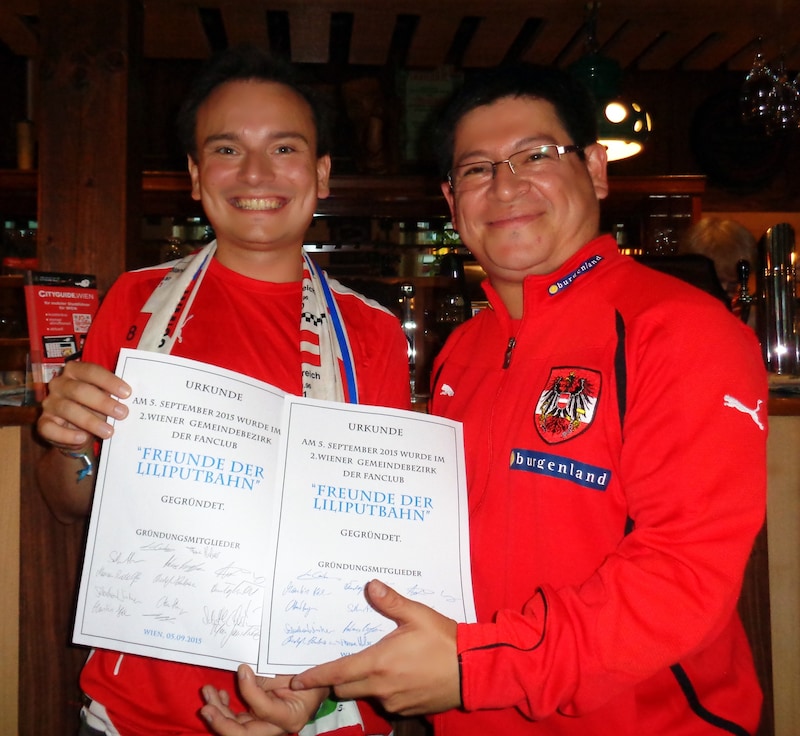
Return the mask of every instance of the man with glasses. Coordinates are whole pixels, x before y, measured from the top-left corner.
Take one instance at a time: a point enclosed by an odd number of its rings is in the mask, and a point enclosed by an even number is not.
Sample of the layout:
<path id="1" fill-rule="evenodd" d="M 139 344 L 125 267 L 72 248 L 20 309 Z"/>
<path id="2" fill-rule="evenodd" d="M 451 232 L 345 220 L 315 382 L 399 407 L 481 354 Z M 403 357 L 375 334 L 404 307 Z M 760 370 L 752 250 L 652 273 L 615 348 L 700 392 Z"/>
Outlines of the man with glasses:
<path id="1" fill-rule="evenodd" d="M 471 79 L 445 111 L 440 127 L 442 189 L 460 237 L 489 276 L 485 288 L 491 305 L 453 333 L 433 367 L 431 411 L 464 422 L 469 497 L 472 567 L 478 624 L 457 623 L 373 580 L 365 590 L 370 604 L 398 625 L 395 631 L 363 652 L 309 670 L 292 679 L 293 690 L 329 685 L 341 698 L 376 697 L 388 711 L 405 715 L 430 714 L 436 735 L 676 736 L 755 733 L 762 700 L 745 634 L 736 610 L 744 568 L 765 512 L 766 379 L 755 336 L 714 298 L 619 254 L 613 238 L 599 234 L 600 201 L 608 192 L 605 149 L 598 144 L 593 104 L 583 89 L 560 70 L 524 67 L 498 70 Z M 280 714 L 244 671 L 241 692 L 259 717 L 276 723 Z M 239 724 L 207 705 L 218 733 L 238 734 Z"/>

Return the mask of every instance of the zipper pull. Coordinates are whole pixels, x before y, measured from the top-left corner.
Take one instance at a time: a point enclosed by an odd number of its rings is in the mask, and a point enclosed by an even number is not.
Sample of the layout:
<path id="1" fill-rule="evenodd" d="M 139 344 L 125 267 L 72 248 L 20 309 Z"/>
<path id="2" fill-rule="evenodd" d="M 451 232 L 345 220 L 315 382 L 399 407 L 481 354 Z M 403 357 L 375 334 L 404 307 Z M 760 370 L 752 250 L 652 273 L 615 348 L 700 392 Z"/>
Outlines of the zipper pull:
<path id="1" fill-rule="evenodd" d="M 503 369 L 509 368 L 511 361 L 513 350 L 515 346 L 516 342 L 516 338 L 512 336 L 509 340 L 504 356 Z"/>

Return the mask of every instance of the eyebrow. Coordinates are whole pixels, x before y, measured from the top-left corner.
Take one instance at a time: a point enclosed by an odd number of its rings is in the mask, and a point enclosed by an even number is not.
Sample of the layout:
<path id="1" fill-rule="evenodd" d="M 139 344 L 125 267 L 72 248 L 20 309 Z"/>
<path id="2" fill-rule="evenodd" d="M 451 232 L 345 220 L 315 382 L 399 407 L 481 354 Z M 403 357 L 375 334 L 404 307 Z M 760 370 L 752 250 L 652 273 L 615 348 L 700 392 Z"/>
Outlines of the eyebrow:
<path id="1" fill-rule="evenodd" d="M 310 146 L 311 144 L 306 136 L 296 131 L 277 131 L 268 135 L 268 141 L 272 142 L 283 140 L 298 140 Z M 209 135 L 203 142 L 203 147 L 220 142 L 235 142 L 240 140 L 240 135 L 233 133 L 226 132 Z"/>
<path id="2" fill-rule="evenodd" d="M 514 145 L 511 155 L 524 150 L 542 145 L 555 145 L 555 140 L 550 136 L 540 136 L 531 136 L 517 140 Z M 484 149 L 479 149 L 462 154 L 453 164 L 458 165 L 465 160 L 491 160 L 490 154 Z"/>

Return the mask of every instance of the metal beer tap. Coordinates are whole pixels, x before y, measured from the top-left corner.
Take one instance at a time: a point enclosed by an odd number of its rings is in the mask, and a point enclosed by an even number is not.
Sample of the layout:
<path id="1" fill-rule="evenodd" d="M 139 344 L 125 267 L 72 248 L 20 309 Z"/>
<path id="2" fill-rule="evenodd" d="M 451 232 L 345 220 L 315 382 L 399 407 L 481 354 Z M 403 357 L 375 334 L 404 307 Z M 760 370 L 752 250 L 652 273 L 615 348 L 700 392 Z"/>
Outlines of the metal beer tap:
<path id="1" fill-rule="evenodd" d="M 751 309 L 756 300 L 756 296 L 749 291 L 749 281 L 751 269 L 749 261 L 742 259 L 737 262 L 737 275 L 739 287 L 735 303 L 738 308 L 740 318 L 744 323 L 748 323 Z"/>

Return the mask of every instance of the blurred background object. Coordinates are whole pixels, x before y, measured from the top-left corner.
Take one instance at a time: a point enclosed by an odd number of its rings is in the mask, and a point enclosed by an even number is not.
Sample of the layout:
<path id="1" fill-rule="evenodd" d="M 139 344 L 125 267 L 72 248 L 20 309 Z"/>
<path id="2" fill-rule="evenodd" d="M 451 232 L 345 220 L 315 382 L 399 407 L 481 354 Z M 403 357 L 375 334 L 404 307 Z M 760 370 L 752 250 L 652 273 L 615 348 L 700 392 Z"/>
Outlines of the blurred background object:
<path id="1" fill-rule="evenodd" d="M 717 276 L 728 297 L 731 307 L 735 313 L 739 314 L 741 310 L 740 299 L 741 295 L 739 265 L 740 261 L 746 261 L 749 265 L 750 274 L 754 277 L 758 260 L 758 251 L 756 239 L 748 229 L 734 220 L 705 217 L 689 227 L 684 233 L 678 247 L 679 253 L 704 255 L 713 261 Z"/>

